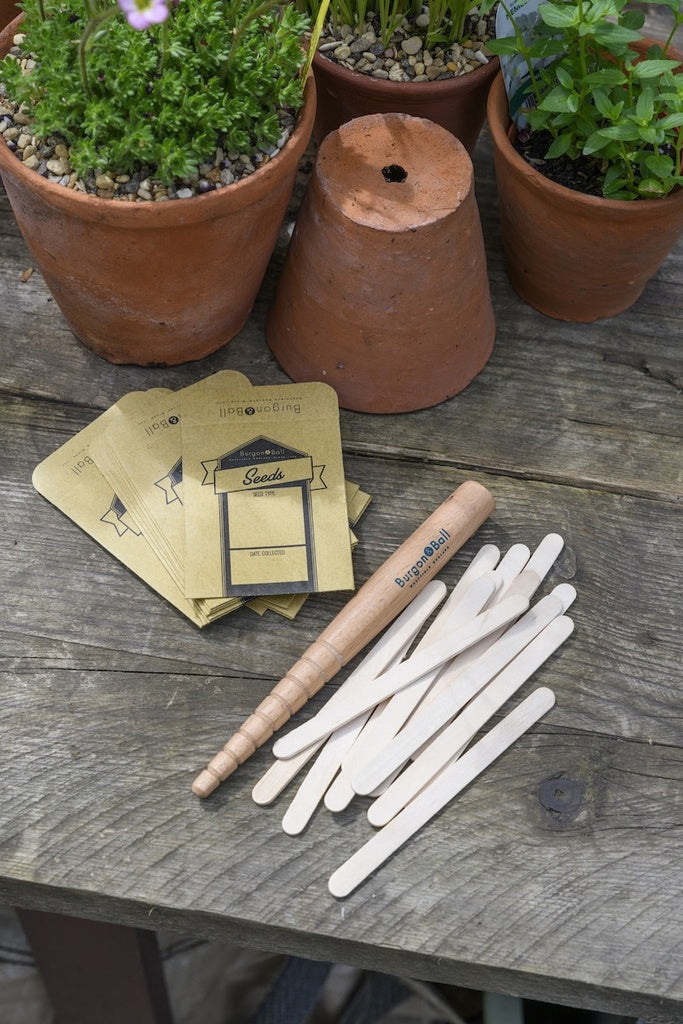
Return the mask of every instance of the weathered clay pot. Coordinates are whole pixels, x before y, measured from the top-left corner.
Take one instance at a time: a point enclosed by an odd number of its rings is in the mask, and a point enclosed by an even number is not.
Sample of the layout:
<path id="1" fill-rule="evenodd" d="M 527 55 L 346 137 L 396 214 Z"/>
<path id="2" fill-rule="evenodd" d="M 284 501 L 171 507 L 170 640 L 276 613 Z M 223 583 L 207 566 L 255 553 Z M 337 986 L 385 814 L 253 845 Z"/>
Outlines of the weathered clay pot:
<path id="1" fill-rule="evenodd" d="M 161 203 L 129 203 L 78 193 L 50 182 L 25 166 L 0 142 L 0 170 L 15 217 L 33 257 L 72 331 L 87 347 L 111 362 L 144 365 L 171 365 L 204 357 L 231 340 L 247 320 L 274 248 L 294 183 L 298 164 L 310 137 L 315 113 L 315 86 L 311 75 L 306 87 L 305 102 L 292 136 L 281 152 L 254 174 L 226 188 L 192 198 Z M 0 34 L 0 54 L 6 53 L 19 24 L 16 20 Z"/>
<path id="2" fill-rule="evenodd" d="M 0 0 L 0 30 L 8 24 L 18 16 L 19 11 L 14 0 Z"/>
<path id="3" fill-rule="evenodd" d="M 490 86 L 499 68 L 499 58 L 491 58 L 488 64 L 468 73 L 449 80 L 415 83 L 380 80 L 342 66 L 317 52 L 313 61 L 317 90 L 317 110 L 313 136 L 318 144 L 331 131 L 353 118 L 375 113 L 400 112 L 429 119 L 443 126 L 460 140 L 469 152 L 473 151 L 486 115 L 486 101 Z"/>
<path id="4" fill-rule="evenodd" d="M 660 199 L 626 201 L 590 196 L 554 183 L 530 166 L 514 149 L 510 139 L 515 131 L 510 121 L 503 75 L 496 76 L 488 98 L 488 122 L 493 141 L 503 243 L 509 279 L 522 299 L 543 313 L 563 321 L 588 322 L 618 314 L 634 304 L 645 285 L 674 246 L 683 228 L 683 189 Z"/>
<path id="5" fill-rule="evenodd" d="M 329 134 L 322 143 L 267 319 L 267 340 L 279 363 L 294 381 L 323 380 L 336 389 L 342 408 L 379 413 L 403 412 L 435 405 L 464 389 L 486 364 L 493 348 L 495 329 L 479 215 L 474 194 L 472 162 L 463 145 L 445 129 L 428 120 L 392 112 L 355 119 Z"/>

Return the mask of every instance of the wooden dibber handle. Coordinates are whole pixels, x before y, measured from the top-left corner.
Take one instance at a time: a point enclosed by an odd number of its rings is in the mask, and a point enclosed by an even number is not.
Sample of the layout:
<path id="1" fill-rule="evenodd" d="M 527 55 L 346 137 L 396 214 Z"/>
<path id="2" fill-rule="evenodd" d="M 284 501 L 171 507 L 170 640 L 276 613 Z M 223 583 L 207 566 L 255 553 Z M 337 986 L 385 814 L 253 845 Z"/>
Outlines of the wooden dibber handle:
<path id="1" fill-rule="evenodd" d="M 424 586 L 474 533 L 492 512 L 495 502 L 489 491 L 475 481 L 466 481 L 442 503 L 364 584 L 245 722 L 193 782 L 192 790 L 197 796 L 206 797 L 297 711 L 330 679 L 400 613 Z"/>

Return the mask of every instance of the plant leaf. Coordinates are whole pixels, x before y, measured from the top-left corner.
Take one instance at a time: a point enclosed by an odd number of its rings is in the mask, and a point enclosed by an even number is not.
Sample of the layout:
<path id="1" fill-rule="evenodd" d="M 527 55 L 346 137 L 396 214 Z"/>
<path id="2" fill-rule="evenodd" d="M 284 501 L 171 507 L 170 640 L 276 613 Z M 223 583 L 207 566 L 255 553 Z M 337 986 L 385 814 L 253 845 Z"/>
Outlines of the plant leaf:
<path id="1" fill-rule="evenodd" d="M 572 143 L 572 136 L 568 133 L 563 133 L 555 139 L 549 148 L 546 154 L 546 159 L 553 159 L 564 155 L 569 149 Z"/>
<path id="2" fill-rule="evenodd" d="M 633 75 L 637 78 L 644 79 L 657 77 L 678 67 L 680 62 L 674 60 L 658 59 L 647 59 L 634 64 L 632 71 Z"/>
<path id="3" fill-rule="evenodd" d="M 540 109 L 553 112 L 575 112 L 578 108 L 578 97 L 559 86 L 550 91 L 543 99 L 539 106 Z"/>
<path id="4" fill-rule="evenodd" d="M 644 161 L 647 168 L 652 174 L 661 179 L 670 176 L 674 169 L 674 162 L 670 156 L 657 154 L 651 154 L 646 157 Z"/>
<path id="5" fill-rule="evenodd" d="M 607 46 L 618 44 L 625 44 L 640 41 L 641 37 L 641 33 L 609 22 L 605 22 L 595 28 L 595 37 L 596 41 Z"/>
<path id="6" fill-rule="evenodd" d="M 554 28 L 559 28 L 576 27 L 580 21 L 580 15 L 579 8 L 574 5 L 565 5 L 559 7 L 549 3 L 540 4 L 539 12 L 545 24 Z"/>
<path id="7" fill-rule="evenodd" d="M 609 144 L 610 139 L 606 138 L 601 131 L 595 131 L 588 137 L 583 146 L 582 151 L 585 155 L 591 155 L 602 149 Z"/>
<path id="8" fill-rule="evenodd" d="M 638 140 L 641 136 L 641 131 L 637 125 L 631 124 L 615 124 L 599 129 L 597 133 L 601 135 L 608 140 L 631 141 Z"/>
<path id="9" fill-rule="evenodd" d="M 501 37 L 487 41 L 487 47 L 492 53 L 500 55 L 516 55 L 519 51 L 519 44 L 513 35 L 508 37 Z"/>
<path id="10" fill-rule="evenodd" d="M 658 121 L 658 125 L 660 128 L 669 129 L 669 128 L 683 126 L 683 112 L 679 112 L 666 115 Z"/>
<path id="11" fill-rule="evenodd" d="M 613 106 L 606 93 L 603 89 L 597 88 L 592 91 L 592 99 L 599 112 L 606 118 L 613 120 Z"/>
<path id="12" fill-rule="evenodd" d="M 588 85 L 607 86 L 622 85 L 626 80 L 626 76 L 617 68 L 603 68 L 589 73 L 583 78 L 583 82 Z"/>
<path id="13" fill-rule="evenodd" d="M 644 125 L 649 125 L 653 117 L 654 111 L 654 94 L 652 88 L 644 88 L 638 98 L 636 105 L 636 118 Z"/>
<path id="14" fill-rule="evenodd" d="M 571 91 L 574 87 L 574 82 L 572 77 L 566 69 L 560 66 L 556 67 L 556 75 L 558 80 L 563 87 Z"/>
<path id="15" fill-rule="evenodd" d="M 667 185 L 655 178 L 648 178 L 643 180 L 639 183 L 638 190 L 641 195 L 654 197 L 666 194 L 668 190 Z"/>

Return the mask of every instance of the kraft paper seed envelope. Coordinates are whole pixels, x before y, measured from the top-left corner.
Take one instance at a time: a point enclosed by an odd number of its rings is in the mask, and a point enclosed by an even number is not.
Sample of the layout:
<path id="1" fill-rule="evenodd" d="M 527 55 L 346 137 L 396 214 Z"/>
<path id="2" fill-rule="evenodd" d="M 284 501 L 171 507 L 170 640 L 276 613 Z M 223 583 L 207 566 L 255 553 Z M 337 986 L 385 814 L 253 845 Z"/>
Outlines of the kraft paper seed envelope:
<path id="1" fill-rule="evenodd" d="M 168 573 L 147 542 L 138 524 L 97 467 L 90 453 L 90 448 L 110 420 L 115 419 L 118 410 L 113 406 L 36 467 L 32 479 L 35 489 L 119 560 L 196 624 L 202 626 L 207 624 L 207 618 L 197 607 L 196 603 L 187 599 Z"/>
<path id="2" fill-rule="evenodd" d="M 322 382 L 232 389 L 228 395 L 217 393 L 184 395 L 181 407 L 186 544 L 185 593 L 189 597 L 214 596 L 248 597 L 281 593 L 289 594 L 354 588 L 350 536 L 342 458 L 337 394 Z"/>
<path id="3" fill-rule="evenodd" d="M 169 391 L 140 392 L 126 396 L 117 405 L 117 415 L 109 420 L 106 428 L 91 448 L 97 465 L 139 522 L 150 544 L 182 591 L 185 583 L 185 521 L 184 512 L 182 442 L 180 415 L 183 396 L 195 393 L 205 395 L 213 391 L 230 392 L 231 387 L 250 388 L 249 380 L 241 373 L 226 370 L 215 374 L 177 392 Z M 203 612 L 212 620 L 240 607 L 241 599 L 213 599 L 206 593 L 197 599 Z"/>

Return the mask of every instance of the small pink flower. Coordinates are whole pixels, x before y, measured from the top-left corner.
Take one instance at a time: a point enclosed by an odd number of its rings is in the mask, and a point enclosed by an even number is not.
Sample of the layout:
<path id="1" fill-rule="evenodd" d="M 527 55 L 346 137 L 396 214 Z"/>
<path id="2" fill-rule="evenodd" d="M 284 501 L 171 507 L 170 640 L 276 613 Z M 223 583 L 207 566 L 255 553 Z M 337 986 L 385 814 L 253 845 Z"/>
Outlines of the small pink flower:
<path id="1" fill-rule="evenodd" d="M 125 14 L 128 22 L 133 28 L 141 30 L 145 29 L 152 25 L 165 21 L 168 16 L 169 12 L 166 0 L 117 0 L 119 6 Z"/>

